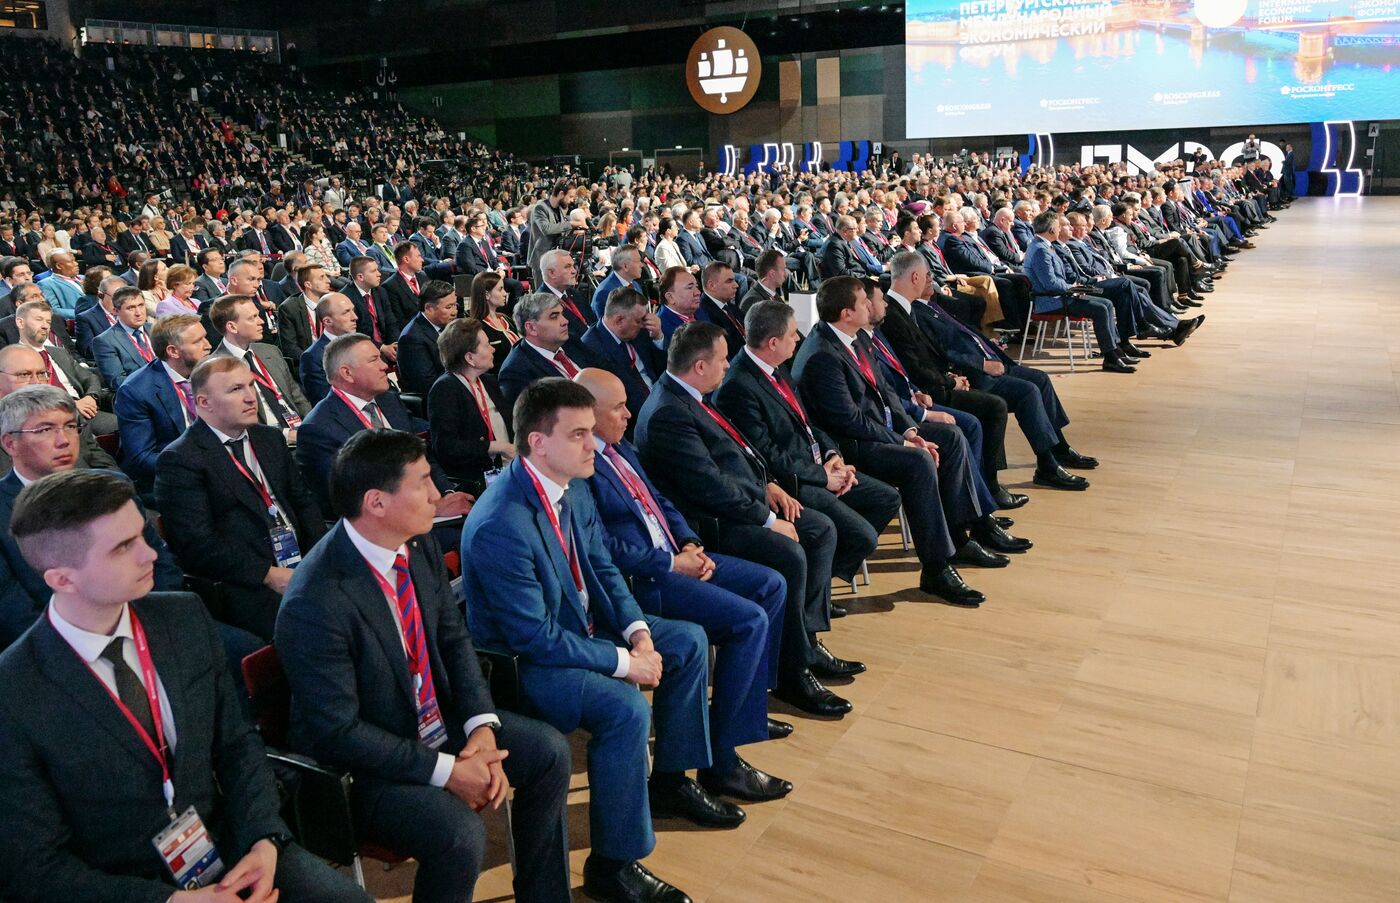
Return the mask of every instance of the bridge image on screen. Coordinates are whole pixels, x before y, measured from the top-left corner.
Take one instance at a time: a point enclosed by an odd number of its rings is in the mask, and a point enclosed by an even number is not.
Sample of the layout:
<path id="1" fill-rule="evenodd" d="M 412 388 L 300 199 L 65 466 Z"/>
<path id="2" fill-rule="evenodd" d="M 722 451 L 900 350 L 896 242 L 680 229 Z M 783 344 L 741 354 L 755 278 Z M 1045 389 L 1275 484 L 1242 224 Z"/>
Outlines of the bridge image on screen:
<path id="1" fill-rule="evenodd" d="M 1371 119 L 1400 118 L 1400 0 L 925 0 L 906 0 L 907 138 L 919 138 Z"/>

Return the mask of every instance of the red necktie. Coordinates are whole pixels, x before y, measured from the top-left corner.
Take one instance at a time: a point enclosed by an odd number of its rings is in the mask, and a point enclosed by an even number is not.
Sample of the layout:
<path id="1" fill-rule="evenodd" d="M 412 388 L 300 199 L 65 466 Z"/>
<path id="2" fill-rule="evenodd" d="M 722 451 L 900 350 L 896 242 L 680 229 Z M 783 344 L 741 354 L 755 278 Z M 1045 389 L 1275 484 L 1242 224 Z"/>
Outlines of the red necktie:
<path id="1" fill-rule="evenodd" d="M 49 353 L 45 350 L 40 349 L 40 353 L 45 365 L 48 373 L 48 383 L 53 386 L 63 388 L 62 382 L 58 378 L 56 371 Z"/>
<path id="2" fill-rule="evenodd" d="M 418 694 L 420 709 L 426 707 L 435 700 L 435 690 L 420 612 L 406 556 L 401 553 L 396 556 L 393 568 L 395 579 L 395 595 L 411 674 L 421 679 Z"/>
<path id="3" fill-rule="evenodd" d="M 416 276 L 405 274 L 405 280 L 414 294 L 419 294 L 418 282 L 417 281 Z"/>
<path id="4" fill-rule="evenodd" d="M 554 354 L 553 360 L 556 366 L 567 378 L 572 379 L 579 371 L 573 362 L 566 356 L 561 349 Z"/>
<path id="5" fill-rule="evenodd" d="M 196 420 L 196 411 L 192 387 L 188 380 L 182 380 L 174 383 L 177 390 L 181 396 L 184 407 L 191 421 Z"/>
<path id="6" fill-rule="evenodd" d="M 849 347 L 849 349 L 863 377 L 873 386 L 878 388 L 878 383 L 870 363 L 863 353 L 858 345 L 853 342 Z"/>
<path id="7" fill-rule="evenodd" d="M 605 445 L 604 454 L 611 463 L 635 499 L 658 523 L 671 545 L 672 551 L 678 551 L 679 547 L 659 505 L 642 480 L 634 474 L 628 464 L 614 445 Z"/>
<path id="8" fill-rule="evenodd" d="M 372 289 L 364 295 L 372 327 L 372 337 L 376 345 L 382 344 L 382 335 L 375 305 L 373 301 Z"/>

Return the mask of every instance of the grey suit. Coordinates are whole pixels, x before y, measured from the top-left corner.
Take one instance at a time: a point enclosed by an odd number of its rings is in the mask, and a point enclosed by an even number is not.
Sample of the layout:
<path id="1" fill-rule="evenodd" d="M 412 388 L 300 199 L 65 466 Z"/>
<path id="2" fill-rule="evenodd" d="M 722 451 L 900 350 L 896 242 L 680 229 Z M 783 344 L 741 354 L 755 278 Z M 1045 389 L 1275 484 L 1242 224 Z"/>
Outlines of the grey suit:
<path id="1" fill-rule="evenodd" d="M 554 207 L 546 200 L 541 200 L 531 207 L 528 219 L 529 238 L 528 263 L 532 271 L 535 285 L 542 286 L 544 282 L 543 274 L 540 268 L 540 261 L 543 255 L 557 246 L 557 237 L 570 231 L 568 220 L 562 207 L 558 208 Z"/>

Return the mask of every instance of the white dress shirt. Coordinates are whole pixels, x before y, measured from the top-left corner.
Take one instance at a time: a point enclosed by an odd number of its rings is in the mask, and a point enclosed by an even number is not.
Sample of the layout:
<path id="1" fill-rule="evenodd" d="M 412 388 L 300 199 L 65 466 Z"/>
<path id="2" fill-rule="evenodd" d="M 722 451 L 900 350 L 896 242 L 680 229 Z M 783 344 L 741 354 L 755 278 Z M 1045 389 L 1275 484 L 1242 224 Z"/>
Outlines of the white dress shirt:
<path id="1" fill-rule="evenodd" d="M 567 488 L 556 483 L 522 457 L 521 460 L 531 474 L 537 478 L 544 491 L 557 519 L 561 516 L 560 503 Z M 628 648 L 616 647 L 618 665 L 612 676 L 616 678 L 625 678 L 630 672 L 630 657 Z M 637 631 L 650 629 L 644 620 L 637 620 L 626 626 L 621 633 L 628 643 Z M 578 591 L 586 611 L 591 607 L 586 587 Z M 580 540 L 576 535 L 571 537 L 577 551 Z M 572 529 L 571 525 L 566 525 L 561 521 L 561 529 Z"/>
<path id="2" fill-rule="evenodd" d="M 509 435 L 505 422 L 501 413 L 497 408 L 493 399 L 485 390 L 483 385 L 481 394 L 477 395 L 468 379 L 460 373 L 452 374 L 463 384 L 478 402 L 484 397 L 486 406 L 486 412 L 490 419 L 491 433 L 499 441 L 506 441 Z"/>
<path id="3" fill-rule="evenodd" d="M 362 557 L 391 586 L 397 586 L 397 576 L 392 569 L 397 556 L 402 554 L 407 558 L 408 548 L 402 545 L 393 550 L 383 548 L 373 543 L 357 532 L 349 521 L 342 520 L 346 534 Z M 453 769 L 455 758 L 452 754 L 439 752 L 437 761 L 430 779 L 430 784 L 435 787 L 445 787 Z M 463 729 L 465 736 L 470 737 L 473 731 L 483 725 L 500 726 L 500 720 L 493 712 L 474 716 L 466 722 Z M 396 600 L 392 600 L 386 595 L 385 599 L 398 630 L 398 637 L 407 662 L 408 653 L 403 633 L 403 627 Z"/>

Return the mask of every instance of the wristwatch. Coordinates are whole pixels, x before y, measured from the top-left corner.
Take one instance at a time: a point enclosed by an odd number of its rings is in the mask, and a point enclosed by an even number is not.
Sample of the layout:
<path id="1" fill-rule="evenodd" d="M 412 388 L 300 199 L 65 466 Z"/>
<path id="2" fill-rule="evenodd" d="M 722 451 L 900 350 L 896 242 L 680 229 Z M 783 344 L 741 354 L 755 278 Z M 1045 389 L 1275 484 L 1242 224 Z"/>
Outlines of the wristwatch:
<path id="1" fill-rule="evenodd" d="M 259 838 L 259 840 L 267 840 L 276 848 L 279 854 L 290 844 L 293 842 L 293 838 L 284 833 L 272 833 Z"/>

